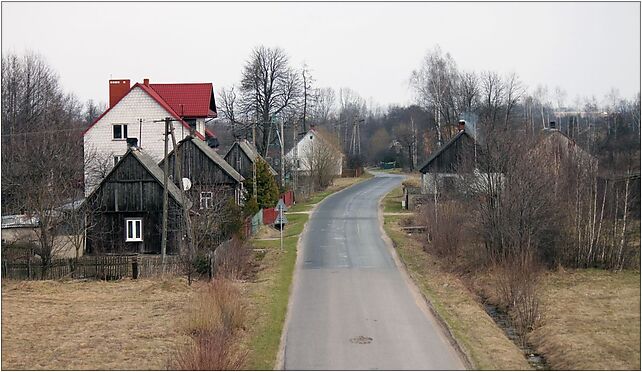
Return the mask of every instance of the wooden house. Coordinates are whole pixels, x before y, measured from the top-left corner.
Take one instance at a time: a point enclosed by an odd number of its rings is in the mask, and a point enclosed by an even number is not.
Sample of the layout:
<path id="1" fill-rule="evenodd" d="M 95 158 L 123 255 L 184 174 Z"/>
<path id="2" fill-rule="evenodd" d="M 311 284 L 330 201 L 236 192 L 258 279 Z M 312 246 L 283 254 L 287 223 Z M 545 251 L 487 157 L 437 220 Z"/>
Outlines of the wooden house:
<path id="1" fill-rule="evenodd" d="M 195 137 L 189 136 L 176 145 L 181 157 L 181 178 L 187 179 L 190 185 L 187 195 L 192 202 L 194 208 L 203 209 L 210 208 L 215 202 L 233 197 L 238 206 L 243 202 L 243 185 L 244 177 L 238 172 L 204 141 Z M 168 156 L 169 161 L 168 168 L 175 185 L 179 187 L 179 176 L 176 164 L 176 151 L 172 151 Z M 162 170 L 165 162 L 161 161 L 159 166 Z"/>
<path id="2" fill-rule="evenodd" d="M 258 159 L 263 159 L 254 146 L 246 140 L 244 138 L 243 140 L 239 140 L 234 143 L 227 152 L 224 158 L 231 166 L 247 180 L 253 179 L 253 164 Z M 271 174 L 276 177 L 279 173 L 271 167 L 266 160 Z"/>
<path id="3" fill-rule="evenodd" d="M 109 80 L 109 108 L 94 121 L 83 133 L 85 163 L 85 196 L 89 195 L 98 184 L 106 171 L 112 168 L 122 157 L 128 149 L 128 140 L 136 140 L 139 146 L 145 148 L 145 152 L 157 162 L 161 161 L 165 155 L 164 148 L 165 124 L 162 120 L 168 117 L 173 120 L 174 132 L 178 140 L 192 134 L 214 146 L 219 144 L 214 132 L 206 128 L 206 121 L 217 117 L 214 92 L 212 83 L 153 84 L 147 79 L 130 87 L 130 79 Z"/>
<path id="4" fill-rule="evenodd" d="M 164 183 L 164 174 L 152 157 L 139 148 L 130 148 L 123 157 L 86 199 L 87 206 L 92 212 L 88 217 L 90 224 L 87 234 L 86 254 L 115 254 L 132 253 L 161 254 L 161 248 Z M 167 254 L 178 254 L 181 240 L 180 227 L 183 205 L 181 191 L 172 183 L 168 181 L 168 221 Z"/>
<path id="5" fill-rule="evenodd" d="M 419 169 L 421 173 L 421 189 L 423 194 L 432 194 L 440 192 L 444 189 L 453 188 L 455 184 L 460 177 L 464 160 L 469 158 L 478 152 L 477 141 L 473 131 L 466 127 L 465 123 L 462 120 L 459 125 L 459 129 L 458 133 L 436 151 L 432 153 L 428 159 L 421 165 Z"/>

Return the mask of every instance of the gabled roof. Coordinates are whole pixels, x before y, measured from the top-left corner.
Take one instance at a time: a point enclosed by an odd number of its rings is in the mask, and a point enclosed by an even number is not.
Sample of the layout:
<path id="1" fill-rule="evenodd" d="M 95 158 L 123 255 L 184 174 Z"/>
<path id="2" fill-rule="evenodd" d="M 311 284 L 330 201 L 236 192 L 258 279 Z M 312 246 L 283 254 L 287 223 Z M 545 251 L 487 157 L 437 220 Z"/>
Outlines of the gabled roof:
<path id="1" fill-rule="evenodd" d="M 244 177 L 240 174 L 222 157 L 215 151 L 207 145 L 207 143 L 197 138 L 189 136 L 185 139 L 179 142 L 179 148 L 184 142 L 190 141 L 205 154 L 208 158 L 222 169 L 236 181 L 240 183 L 240 182 L 244 181 Z M 169 154 L 171 155 L 174 151 Z"/>
<path id="2" fill-rule="evenodd" d="M 127 157 L 132 156 L 162 185 L 164 184 L 164 172 L 151 157 L 138 148 L 134 149 L 130 148 L 122 158 L 111 170 L 107 175 L 86 199 L 89 200 L 103 185 L 124 161 Z M 178 187 L 175 185 L 168 178 L 168 182 L 167 186 L 169 195 L 180 205 L 183 205 L 182 200 L 182 194 Z M 186 201 L 191 205 L 191 202 L 186 197 Z"/>
<path id="3" fill-rule="evenodd" d="M 178 84 L 149 84 L 150 87 L 177 113 L 183 117 L 208 117 L 213 118 L 217 117 L 213 87 L 211 83 L 182 83 Z"/>
<path id="4" fill-rule="evenodd" d="M 83 136 L 99 121 L 109 112 L 120 103 L 120 101 L 128 95 L 136 88 L 140 88 L 145 92 L 164 108 L 172 117 L 180 122 L 183 126 L 189 130 L 191 128 L 172 107 L 157 91 L 146 85 L 137 83 L 128 90 L 128 92 L 102 114 L 83 132 Z M 201 134 L 197 132 L 194 134 L 199 138 L 204 140 L 206 138 Z M 216 135 L 210 131 L 206 130 L 206 135 L 213 137 Z M 153 85 L 190 85 L 188 84 L 150 84 Z M 209 84 L 211 90 L 212 84 Z M 212 90 L 209 92 L 213 94 Z"/>
<path id="5" fill-rule="evenodd" d="M 242 139 L 235 142 L 230 148 L 227 152 L 224 157 L 227 157 L 234 147 L 238 145 L 241 150 L 246 154 L 252 163 L 256 162 L 257 157 L 263 159 L 268 166 L 269 170 L 272 175 L 276 175 L 278 174 L 265 159 L 261 156 L 253 145 L 249 143 L 246 139 Z"/>
<path id="6" fill-rule="evenodd" d="M 308 133 L 312 133 L 323 141 L 329 146 L 333 149 L 338 152 L 343 156 L 344 156 L 343 152 L 336 142 L 334 142 L 332 138 L 329 138 L 329 133 L 326 132 L 322 130 L 318 130 L 314 128 L 311 128 L 308 132 Z M 304 137 L 299 140 L 300 142 Z"/>
<path id="7" fill-rule="evenodd" d="M 446 143 L 440 148 L 432 153 L 428 159 L 419 167 L 420 172 L 423 172 L 425 168 L 429 165 L 441 154 L 451 146 L 458 140 L 465 135 L 475 141 L 475 139 L 466 129 L 460 131 Z"/>

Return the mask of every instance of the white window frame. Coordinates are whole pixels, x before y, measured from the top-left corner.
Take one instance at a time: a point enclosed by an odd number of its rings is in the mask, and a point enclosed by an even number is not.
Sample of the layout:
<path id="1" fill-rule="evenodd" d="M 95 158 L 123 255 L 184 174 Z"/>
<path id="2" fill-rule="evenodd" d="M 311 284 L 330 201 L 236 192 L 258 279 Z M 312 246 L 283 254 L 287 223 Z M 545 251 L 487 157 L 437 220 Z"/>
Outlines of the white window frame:
<path id="1" fill-rule="evenodd" d="M 125 242 L 143 242 L 143 218 L 125 218 Z"/>
<path id="2" fill-rule="evenodd" d="M 213 208 L 213 192 L 209 191 L 202 191 L 204 192 L 200 192 L 200 209 L 209 209 Z"/>
<path id="3" fill-rule="evenodd" d="M 117 141 L 123 141 L 127 140 L 127 134 L 128 136 L 127 129 L 127 124 L 125 123 L 115 123 L 113 124 L 112 125 L 112 140 Z M 114 137 L 114 129 L 117 125 L 121 127 L 121 137 L 119 138 Z"/>
<path id="4" fill-rule="evenodd" d="M 125 156 L 123 155 L 116 155 L 112 158 L 114 158 L 114 166 L 116 166 L 121 159 Z"/>

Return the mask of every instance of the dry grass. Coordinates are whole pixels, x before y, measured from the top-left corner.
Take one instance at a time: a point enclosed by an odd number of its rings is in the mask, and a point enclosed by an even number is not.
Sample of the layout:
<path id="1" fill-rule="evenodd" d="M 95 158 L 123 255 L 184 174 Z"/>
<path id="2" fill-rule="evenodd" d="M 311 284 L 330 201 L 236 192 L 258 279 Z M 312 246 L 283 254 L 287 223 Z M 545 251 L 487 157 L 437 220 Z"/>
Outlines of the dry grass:
<path id="1" fill-rule="evenodd" d="M 115 282 L 87 281 L 56 282 L 52 281 L 26 282 L 2 281 L 2 369 L 46 369 L 137 370 L 164 369 L 170 356 L 177 346 L 190 344 L 190 338 L 182 332 L 176 322 L 177 316 L 191 299 L 198 284 L 188 287 L 185 279 L 173 279 L 162 281 L 140 280 L 124 280 Z"/>
<path id="2" fill-rule="evenodd" d="M 245 363 L 245 354 L 237 351 L 234 337 L 227 331 L 218 330 L 199 335 L 195 339 L 194 344 L 180 350 L 170 365 L 170 369 L 181 370 L 243 370 Z"/>
<path id="3" fill-rule="evenodd" d="M 419 242 L 399 229 L 399 217 L 386 216 L 384 226 L 387 233 L 393 241 L 401 259 L 404 263 L 410 275 L 421 291 L 431 302 L 433 307 L 446 323 L 473 365 L 473 369 L 492 370 L 524 370 L 531 369 L 520 349 L 506 337 L 504 333 L 487 314 L 477 301 L 476 296 L 470 292 L 458 277 L 447 270 L 443 269 L 435 258 L 423 250 Z"/>
<path id="4" fill-rule="evenodd" d="M 238 331 L 244 327 L 245 319 L 245 310 L 244 301 L 239 290 L 234 282 L 226 279 L 219 278 L 203 286 L 193 300 L 182 322 L 183 330 L 192 337 L 192 343 L 178 348 L 168 365 L 171 369 L 188 370 L 239 370 L 244 368 L 247 355 L 247 352 L 239 348 L 239 340 L 236 336 Z"/>
<path id="5" fill-rule="evenodd" d="M 195 336 L 215 331 L 223 330 L 232 332 L 244 326 L 245 314 L 241 296 L 239 291 L 231 281 L 223 279 L 217 279 L 203 286 L 191 302 L 191 305 L 181 323 L 182 327 L 187 334 Z"/>
<path id="6" fill-rule="evenodd" d="M 540 297 L 544 310 L 543 326 L 535 330 L 530 336 L 530 340 L 546 357 L 552 368 L 557 369 L 592 370 L 640 370 L 640 273 L 630 271 L 617 273 L 601 270 L 574 270 L 553 272 L 544 277 L 540 292 Z"/>

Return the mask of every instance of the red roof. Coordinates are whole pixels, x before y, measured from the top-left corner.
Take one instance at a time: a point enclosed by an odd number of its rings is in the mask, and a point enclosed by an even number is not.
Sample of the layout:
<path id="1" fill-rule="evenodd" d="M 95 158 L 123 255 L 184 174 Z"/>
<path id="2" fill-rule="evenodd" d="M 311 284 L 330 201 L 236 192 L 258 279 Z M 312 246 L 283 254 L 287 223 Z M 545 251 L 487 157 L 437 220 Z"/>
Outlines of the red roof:
<path id="1" fill-rule="evenodd" d="M 149 86 L 155 91 L 171 106 L 174 111 L 183 117 L 217 117 L 213 91 L 213 87 L 211 83 L 186 83 L 184 84 L 150 84 Z"/>
<path id="2" fill-rule="evenodd" d="M 156 86 L 164 86 L 159 89 L 165 92 L 166 96 L 174 98 L 174 103 L 178 102 L 183 99 L 187 100 L 190 95 L 194 97 L 196 101 L 203 100 L 203 86 L 207 86 L 211 97 L 211 103 L 214 105 L 212 83 L 194 84 L 151 84 L 147 86 L 143 84 L 137 83 L 120 99 L 116 102 L 102 114 L 83 132 L 83 136 L 104 116 L 135 88 L 139 87 L 158 102 L 173 118 L 179 120 L 184 127 L 189 129 L 191 127 L 180 117 L 195 117 L 191 115 L 187 115 L 187 107 L 191 107 L 190 110 L 196 106 L 203 108 L 202 101 L 200 105 L 196 104 L 185 104 L 183 109 L 185 113 L 180 116 L 175 109 L 156 91 Z M 173 95 L 167 93 L 173 89 L 171 88 L 164 89 L 168 86 L 182 86 L 173 91 L 181 92 Z M 190 89 L 186 88 L 194 86 L 199 86 L 196 90 L 198 93 L 183 94 Z M 212 131 L 206 130 L 206 137 L 217 137 Z M 205 140 L 204 136 L 197 132 L 196 135 L 200 140 Z M 213 117 L 217 117 L 215 111 Z M 208 97 L 208 106 L 210 101 Z"/>

